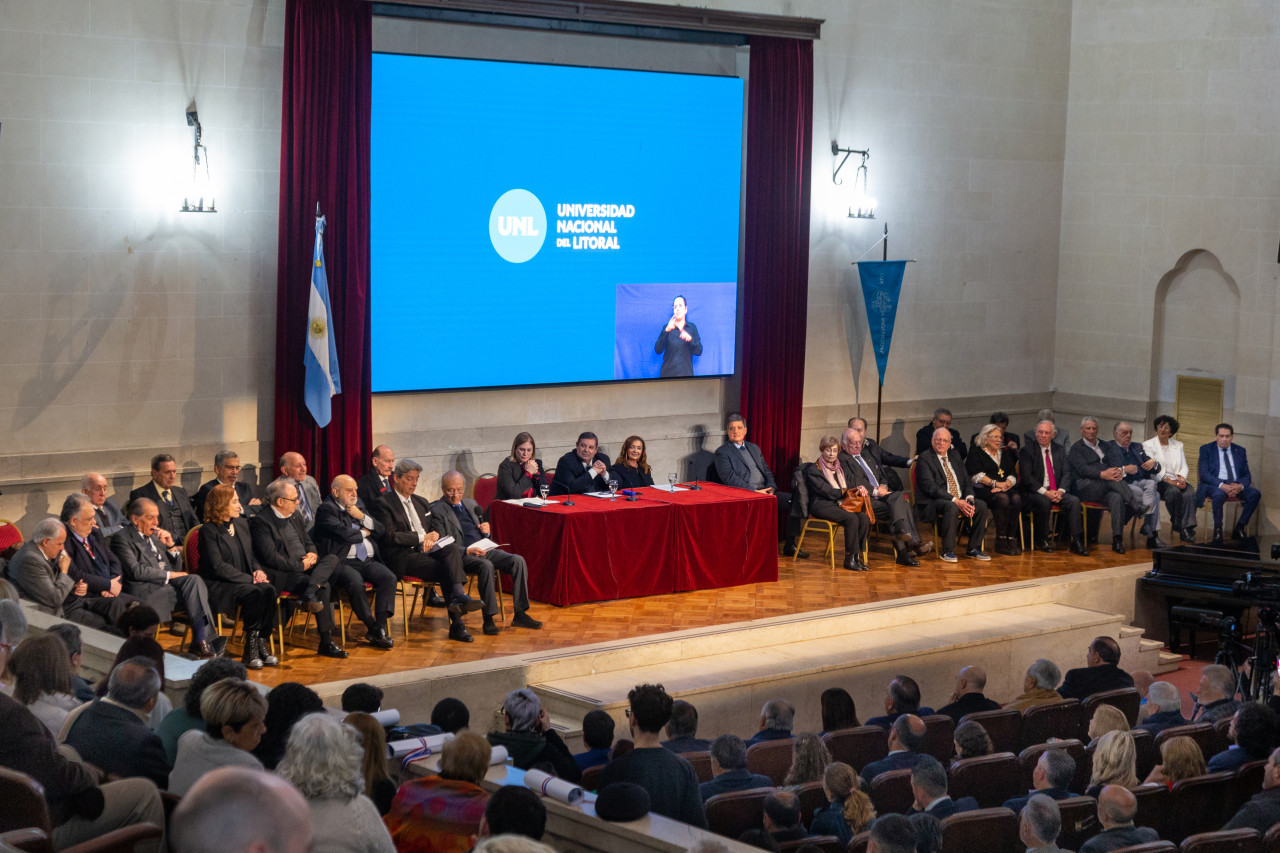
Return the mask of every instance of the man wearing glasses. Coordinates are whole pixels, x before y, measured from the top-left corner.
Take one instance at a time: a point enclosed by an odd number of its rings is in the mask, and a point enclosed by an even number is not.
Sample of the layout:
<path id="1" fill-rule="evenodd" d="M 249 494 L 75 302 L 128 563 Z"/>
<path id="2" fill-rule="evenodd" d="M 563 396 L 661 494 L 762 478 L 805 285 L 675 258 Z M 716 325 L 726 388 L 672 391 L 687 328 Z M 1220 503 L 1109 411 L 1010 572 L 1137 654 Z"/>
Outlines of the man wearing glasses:
<path id="1" fill-rule="evenodd" d="M 254 496 L 252 488 L 246 483 L 239 482 L 238 477 L 242 467 L 237 453 L 228 449 L 217 452 L 214 459 L 215 479 L 205 483 L 193 498 L 192 501 L 198 520 L 203 520 L 203 507 L 208 494 L 219 484 L 232 485 L 243 508 L 243 513 L 247 518 L 256 515 L 262 508 L 262 501 Z"/>

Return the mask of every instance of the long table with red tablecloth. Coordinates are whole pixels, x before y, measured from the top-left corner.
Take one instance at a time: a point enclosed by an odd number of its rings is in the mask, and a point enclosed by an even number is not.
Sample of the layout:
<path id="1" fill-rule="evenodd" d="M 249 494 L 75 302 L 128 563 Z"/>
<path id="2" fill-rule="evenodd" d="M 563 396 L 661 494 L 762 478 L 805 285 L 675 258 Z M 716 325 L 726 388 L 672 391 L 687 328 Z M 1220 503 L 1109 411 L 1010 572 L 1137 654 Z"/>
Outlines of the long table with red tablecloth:
<path id="1" fill-rule="evenodd" d="M 638 499 L 630 502 L 620 493 L 615 501 L 576 494 L 572 506 L 564 506 L 564 497 L 553 498 L 556 503 L 539 508 L 494 500 L 489 509 L 493 538 L 507 551 L 523 556 L 528 564 L 530 598 L 559 606 L 588 602 L 777 581 L 777 503 L 775 497 L 716 484 L 701 484 L 701 489 L 670 492 L 655 487 L 635 490 Z"/>

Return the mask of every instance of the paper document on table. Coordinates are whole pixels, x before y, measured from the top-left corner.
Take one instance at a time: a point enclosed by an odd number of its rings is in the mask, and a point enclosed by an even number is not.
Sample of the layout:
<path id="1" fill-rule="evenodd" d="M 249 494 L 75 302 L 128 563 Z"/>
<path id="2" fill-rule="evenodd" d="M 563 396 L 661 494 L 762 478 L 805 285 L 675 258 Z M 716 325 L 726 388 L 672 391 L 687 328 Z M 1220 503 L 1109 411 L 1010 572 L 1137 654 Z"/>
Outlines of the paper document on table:
<path id="1" fill-rule="evenodd" d="M 607 499 L 611 498 L 612 494 L 607 491 L 599 491 L 595 492 L 589 492 L 582 494 L 584 496 Z"/>
<path id="2" fill-rule="evenodd" d="M 650 488 L 652 488 L 666 492 L 680 492 L 687 491 L 690 489 L 667 485 L 660 485 L 656 484 Z"/>
<path id="3" fill-rule="evenodd" d="M 537 507 L 551 505 L 555 505 L 559 502 L 551 500 L 544 500 L 540 498 L 532 497 L 527 498 L 506 499 L 502 501 L 509 504 L 524 506 L 532 506 Z"/>
<path id="4" fill-rule="evenodd" d="M 486 537 L 479 540 L 471 544 L 468 548 L 480 548 L 485 554 L 500 547 L 499 544 Z"/>
<path id="5" fill-rule="evenodd" d="M 427 553 L 434 553 L 452 544 L 455 541 L 453 536 L 446 536 L 437 540 Z"/>

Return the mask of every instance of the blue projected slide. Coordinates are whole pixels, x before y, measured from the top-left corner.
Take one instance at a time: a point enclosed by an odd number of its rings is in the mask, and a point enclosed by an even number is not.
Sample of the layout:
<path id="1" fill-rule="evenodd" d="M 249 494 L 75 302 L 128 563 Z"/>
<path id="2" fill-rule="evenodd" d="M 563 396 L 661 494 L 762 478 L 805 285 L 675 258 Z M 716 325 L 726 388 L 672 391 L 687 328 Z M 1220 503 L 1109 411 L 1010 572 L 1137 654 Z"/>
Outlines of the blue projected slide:
<path id="1" fill-rule="evenodd" d="M 371 320 L 372 388 L 375 392 L 529 385 L 730 374 L 734 371 L 742 136 L 743 80 L 733 78 L 382 54 L 374 54 L 372 103 Z"/>

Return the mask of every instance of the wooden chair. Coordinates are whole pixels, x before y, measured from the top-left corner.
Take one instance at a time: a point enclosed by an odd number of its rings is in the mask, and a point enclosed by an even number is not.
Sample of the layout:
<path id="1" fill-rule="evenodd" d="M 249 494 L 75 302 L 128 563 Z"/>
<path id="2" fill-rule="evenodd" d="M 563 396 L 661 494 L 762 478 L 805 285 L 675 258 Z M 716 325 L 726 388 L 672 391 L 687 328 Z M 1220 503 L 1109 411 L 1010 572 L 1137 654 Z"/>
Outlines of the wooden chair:
<path id="1" fill-rule="evenodd" d="M 798 798 L 801 812 L 801 823 L 807 827 L 812 821 L 814 813 L 819 809 L 827 805 L 828 801 L 821 780 L 797 785 L 794 790 Z"/>
<path id="2" fill-rule="evenodd" d="M 887 732 L 876 726 L 862 726 L 860 727 L 831 731 L 821 737 L 835 761 L 845 762 L 859 772 L 869 763 L 883 759 L 888 755 Z"/>
<path id="3" fill-rule="evenodd" d="M 1010 809 L 1001 808 L 986 808 L 954 814 L 941 821 L 943 832 L 942 853 L 971 853 L 975 851 L 1020 851 L 1018 818 Z"/>
<path id="4" fill-rule="evenodd" d="M 747 765 L 750 772 L 768 776 L 776 787 L 782 785 L 793 759 L 795 739 L 786 739 L 761 742 L 747 748 Z"/>
<path id="5" fill-rule="evenodd" d="M 1161 748 L 1164 743 L 1173 738 L 1181 736 L 1188 737 L 1195 741 L 1206 761 L 1215 754 L 1213 750 L 1217 743 L 1217 736 L 1212 724 L 1206 723 L 1193 723 L 1188 725 L 1171 727 L 1160 732 L 1153 740 L 1157 755 L 1161 755 Z"/>
<path id="6" fill-rule="evenodd" d="M 1080 701 L 1073 698 L 1035 706 L 1024 711 L 1020 743 L 1022 748 L 1047 742 L 1051 737 L 1063 739 L 1075 738 L 1081 730 L 1082 707 Z"/>
<path id="7" fill-rule="evenodd" d="M 961 723 L 971 721 L 980 724 L 987 733 L 992 745 L 993 752 L 1007 752 L 1016 753 L 1019 747 L 1023 722 L 1023 715 L 1019 710 L 996 710 L 970 713 L 962 717 Z"/>
<path id="8" fill-rule="evenodd" d="M 955 722 L 949 716 L 934 714 L 923 718 L 926 728 L 924 742 L 920 749 L 921 753 L 931 755 L 939 760 L 945 767 L 955 754 L 954 737 Z"/>
<path id="9" fill-rule="evenodd" d="M 710 831 L 735 840 L 748 829 L 760 829 L 763 823 L 763 806 L 765 799 L 776 789 L 770 788 L 756 788 L 719 794 L 708 799 L 704 804 L 704 809 Z"/>
<path id="10" fill-rule="evenodd" d="M 429 598 L 431 585 L 421 578 L 414 576 L 406 575 L 397 583 L 397 591 L 400 595 L 404 637 L 408 639 L 410 635 L 409 623 L 414 609 L 418 604 L 419 598 L 422 597 L 424 610 L 426 598 Z M 411 602 L 408 596 L 410 590 L 413 595 Z"/>
<path id="11" fill-rule="evenodd" d="M 1059 847 L 1066 850 L 1079 850 L 1080 846 L 1099 831 L 1096 800 L 1092 797 L 1078 796 L 1057 801 L 1062 821 L 1061 828 L 1057 841 Z"/>
<path id="12" fill-rule="evenodd" d="M 948 772 L 948 792 L 954 801 L 970 795 L 976 799 L 980 809 L 996 808 L 1011 798 L 1023 795 L 1028 789 L 1023 786 L 1018 758 L 1012 752 L 1001 752 L 988 755 L 962 759 L 952 764 Z"/>
<path id="13" fill-rule="evenodd" d="M 1263 846 L 1262 837 L 1256 830 L 1249 828 L 1230 830 L 1222 830 L 1197 834 L 1187 837 L 1180 846 L 1181 853 L 1261 853 Z"/>
<path id="14" fill-rule="evenodd" d="M 1232 807 L 1232 813 L 1236 812 L 1253 796 L 1261 791 L 1264 774 L 1268 760 L 1264 759 L 1245 763 L 1235 771 L 1236 783 L 1236 790 L 1235 797 Z"/>
<path id="15" fill-rule="evenodd" d="M 836 836 L 811 836 L 809 837 L 779 843 L 780 853 L 797 850 L 803 847 L 810 845 L 817 847 L 825 853 L 843 853 L 845 847 Z"/>
<path id="16" fill-rule="evenodd" d="M 1087 739 L 1087 727 L 1098 705 L 1107 704 L 1115 706 L 1125 714 L 1131 728 L 1136 725 L 1141 698 L 1137 691 L 1132 688 L 1124 688 L 1116 690 L 1104 691 L 1087 696 L 1082 705 L 1081 740 Z"/>
<path id="17" fill-rule="evenodd" d="M 893 813 L 905 814 L 914 803 L 914 796 L 910 785 L 911 769 L 882 772 L 869 782 L 871 799 L 878 815 Z"/>
<path id="18" fill-rule="evenodd" d="M 1214 831 L 1221 828 L 1233 815 L 1232 807 L 1235 797 L 1235 776 L 1233 771 L 1207 774 L 1175 782 L 1171 789 L 1161 837 L 1179 843 L 1189 836 L 1194 834 Z"/>
<path id="19" fill-rule="evenodd" d="M 681 753 L 680 755 L 691 764 L 700 783 L 710 781 L 713 779 L 710 751 L 698 751 L 696 752 Z"/>
<path id="20" fill-rule="evenodd" d="M 1052 749 L 1061 749 L 1067 752 L 1076 763 L 1078 769 L 1084 758 L 1085 752 L 1084 746 L 1078 739 L 1071 739 L 1053 743 L 1045 743 L 1029 746 L 1021 751 L 1018 756 L 1023 791 L 1031 790 L 1034 786 L 1033 776 L 1034 770 L 1043 753 Z M 1072 790 L 1084 790 L 1073 783 Z"/>

